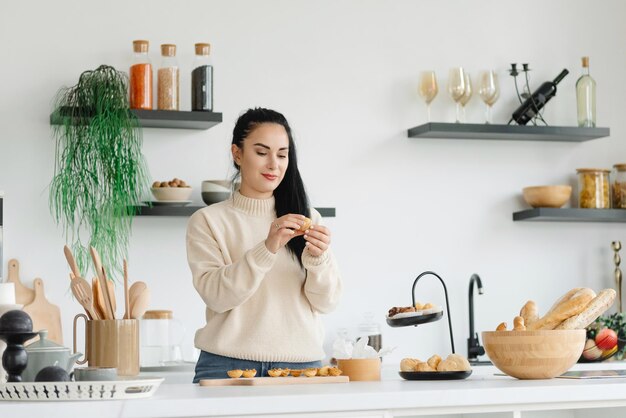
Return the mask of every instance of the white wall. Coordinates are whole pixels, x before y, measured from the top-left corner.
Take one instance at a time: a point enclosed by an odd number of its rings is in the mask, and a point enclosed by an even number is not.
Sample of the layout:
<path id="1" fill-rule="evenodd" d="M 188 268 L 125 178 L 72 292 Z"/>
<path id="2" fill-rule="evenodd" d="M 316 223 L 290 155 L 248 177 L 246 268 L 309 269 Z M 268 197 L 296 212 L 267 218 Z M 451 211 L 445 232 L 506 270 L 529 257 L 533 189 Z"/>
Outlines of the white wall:
<path id="1" fill-rule="evenodd" d="M 442 275 L 449 287 L 457 348 L 464 353 L 467 335 L 467 285 L 471 273 L 480 273 L 486 292 L 476 300 L 476 325 L 479 332 L 511 319 L 529 297 L 544 311 L 564 290 L 580 284 L 598 289 L 612 285 L 611 240 L 626 240 L 626 225 L 597 223 L 513 223 L 510 214 L 525 207 L 519 193 L 525 185 L 575 182 L 575 168 L 585 166 L 609 167 L 626 161 L 623 71 L 626 3 L 616 0 L 597 2 L 574 0 L 513 2 L 500 0 L 388 1 L 106 1 L 63 0 L 51 2 L 5 2 L 0 8 L 0 37 L 3 53 L 0 69 L 0 189 L 5 191 L 5 260 L 19 258 L 25 282 L 42 276 L 50 300 L 61 306 L 66 345 L 71 345 L 71 317 L 81 310 L 68 291 L 67 266 L 62 255 L 63 237 L 49 215 L 47 186 L 52 176 L 54 146 L 48 122 L 52 97 L 61 86 L 74 84 L 82 71 L 107 63 L 124 70 L 129 67 L 132 39 L 150 39 L 153 62 L 159 64 L 158 44 L 177 43 L 183 70 L 183 109 L 189 109 L 189 74 L 194 42 L 211 42 L 215 69 L 215 108 L 224 115 L 224 122 L 209 131 L 144 130 L 144 150 L 153 179 L 183 178 L 195 186 L 193 199 L 200 203 L 199 182 L 231 175 L 228 147 L 234 122 L 241 111 L 252 106 L 266 106 L 282 111 L 292 123 L 299 148 L 302 172 L 315 206 L 337 207 L 337 217 L 328 220 L 345 283 L 345 294 L 338 310 L 325 318 L 330 340 L 339 326 L 354 330 L 365 311 L 374 311 L 383 327 L 384 343 L 399 346 L 393 359 L 448 352 L 446 323 L 441 322 L 417 328 L 391 329 L 383 321 L 389 307 L 409 304 L 411 283 L 419 272 L 431 268 Z M 433 104 L 433 120 L 451 122 L 455 106 L 444 90 L 449 67 L 463 65 L 476 81 L 479 70 L 497 68 L 503 93 L 495 108 L 495 123 L 506 123 L 516 103 L 512 79 L 505 72 L 510 62 L 530 62 L 533 87 L 557 74 L 565 67 L 571 70 L 545 113 L 549 123 L 575 126 L 575 85 L 582 55 L 590 55 L 592 73 L 598 84 L 598 125 L 611 127 L 611 137 L 579 144 L 565 143 L 407 139 L 406 129 L 425 122 L 425 106 L 416 93 L 418 73 L 428 68 L 438 71 L 441 92 Z M 152 308 L 171 308 L 191 331 L 203 324 L 203 307 L 191 284 L 184 247 L 186 218 L 136 218 L 129 256 L 131 279 L 147 281 L 152 289 Z M 434 278 L 420 282 L 418 300 L 443 303 L 440 288 Z M 468 105 L 468 121 L 482 123 L 483 105 L 476 96 Z"/>

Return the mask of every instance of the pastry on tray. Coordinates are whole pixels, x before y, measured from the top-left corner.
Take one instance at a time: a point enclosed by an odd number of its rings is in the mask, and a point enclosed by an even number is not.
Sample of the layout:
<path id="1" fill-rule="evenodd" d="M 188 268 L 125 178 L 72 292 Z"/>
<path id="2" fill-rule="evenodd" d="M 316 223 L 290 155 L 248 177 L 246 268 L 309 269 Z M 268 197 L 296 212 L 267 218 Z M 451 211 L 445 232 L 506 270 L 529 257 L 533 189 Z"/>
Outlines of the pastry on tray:
<path id="1" fill-rule="evenodd" d="M 442 312 L 442 308 L 431 303 L 422 304 L 418 302 L 414 306 L 406 307 L 395 307 L 391 308 L 388 312 L 387 318 L 399 319 L 402 318 L 418 316 L 431 314 L 435 313 Z"/>

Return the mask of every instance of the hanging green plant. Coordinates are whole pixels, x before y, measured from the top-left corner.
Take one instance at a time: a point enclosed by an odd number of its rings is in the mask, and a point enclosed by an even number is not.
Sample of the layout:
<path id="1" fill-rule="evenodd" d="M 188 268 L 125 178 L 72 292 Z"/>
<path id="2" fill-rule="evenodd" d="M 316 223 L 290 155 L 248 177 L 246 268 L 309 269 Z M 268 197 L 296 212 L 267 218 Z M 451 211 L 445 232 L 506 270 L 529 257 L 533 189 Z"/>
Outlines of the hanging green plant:
<path id="1" fill-rule="evenodd" d="M 56 142 L 55 174 L 50 186 L 49 203 L 53 219 L 64 227 L 64 236 L 71 246 L 82 273 L 90 264 L 89 246 L 95 247 L 101 255 L 103 263 L 110 270 L 121 272 L 123 258 L 127 255 L 133 216 L 132 206 L 137 204 L 149 190 L 149 177 L 142 151 L 142 135 L 137 119 L 129 110 L 127 76 L 112 67 L 103 65 L 94 70 L 83 72 L 75 86 L 61 89 L 57 95 L 53 115 L 61 119 L 61 123 L 54 126 L 53 132 Z"/>

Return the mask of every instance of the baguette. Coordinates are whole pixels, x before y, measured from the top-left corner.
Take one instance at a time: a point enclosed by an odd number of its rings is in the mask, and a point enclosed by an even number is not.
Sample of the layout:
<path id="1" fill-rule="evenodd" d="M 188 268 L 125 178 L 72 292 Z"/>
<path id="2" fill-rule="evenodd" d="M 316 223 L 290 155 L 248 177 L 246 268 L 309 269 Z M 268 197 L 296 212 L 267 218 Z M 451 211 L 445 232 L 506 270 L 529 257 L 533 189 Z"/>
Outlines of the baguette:
<path id="1" fill-rule="evenodd" d="M 537 306 L 534 301 L 530 300 L 522 307 L 520 311 L 520 315 L 524 320 L 524 324 L 527 326 L 535 322 L 539 319 Z"/>
<path id="2" fill-rule="evenodd" d="M 604 289 L 588 304 L 584 311 L 566 320 L 556 327 L 555 329 L 583 329 L 591 324 L 601 315 L 612 306 L 616 296 L 616 291 L 613 289 Z"/>
<path id="3" fill-rule="evenodd" d="M 574 288 L 570 290 L 555 302 L 545 315 L 547 315 L 551 313 L 555 310 L 557 306 L 570 299 L 575 294 L 579 291 L 583 289 L 584 288 L 579 287 L 578 288 Z"/>
<path id="4" fill-rule="evenodd" d="M 583 288 L 576 292 L 568 299 L 563 301 L 555 307 L 553 311 L 548 313 L 540 319 L 527 326 L 527 330 L 551 330 L 558 326 L 562 322 L 571 317 L 580 314 L 596 296 L 595 292 L 588 288 Z"/>
<path id="5" fill-rule="evenodd" d="M 525 324 L 524 322 L 524 318 L 520 316 L 516 316 L 514 319 L 514 331 L 522 331 L 526 330 Z"/>
<path id="6" fill-rule="evenodd" d="M 502 322 L 497 326 L 496 331 L 505 331 L 507 330 L 507 326 L 506 322 Z"/>

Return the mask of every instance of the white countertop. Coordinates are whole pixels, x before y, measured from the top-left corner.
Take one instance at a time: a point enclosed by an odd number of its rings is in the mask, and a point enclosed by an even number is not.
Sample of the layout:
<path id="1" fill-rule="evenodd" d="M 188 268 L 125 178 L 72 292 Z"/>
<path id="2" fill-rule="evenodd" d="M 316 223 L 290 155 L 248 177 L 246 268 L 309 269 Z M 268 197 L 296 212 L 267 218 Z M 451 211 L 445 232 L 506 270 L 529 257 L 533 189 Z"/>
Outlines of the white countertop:
<path id="1" fill-rule="evenodd" d="M 591 407 L 626 406 L 626 378 L 583 380 L 557 379 L 531 381 L 493 375 L 494 368 L 490 366 L 477 366 L 469 379 L 457 381 L 404 381 L 397 375 L 377 382 L 354 382 L 341 384 L 240 387 L 201 387 L 197 385 L 163 383 L 152 398 L 118 401 L 34 402 L 0 402 L 0 415 L 14 418 L 31 417 L 43 414 L 47 417 L 63 417 L 84 415 L 88 408 L 90 417 L 202 417 L 223 415 L 267 414 L 317 412 L 365 411 L 392 411 L 393 415 L 513 411 L 590 408 Z M 595 369 L 626 368 L 624 363 L 577 365 L 575 369 Z"/>

